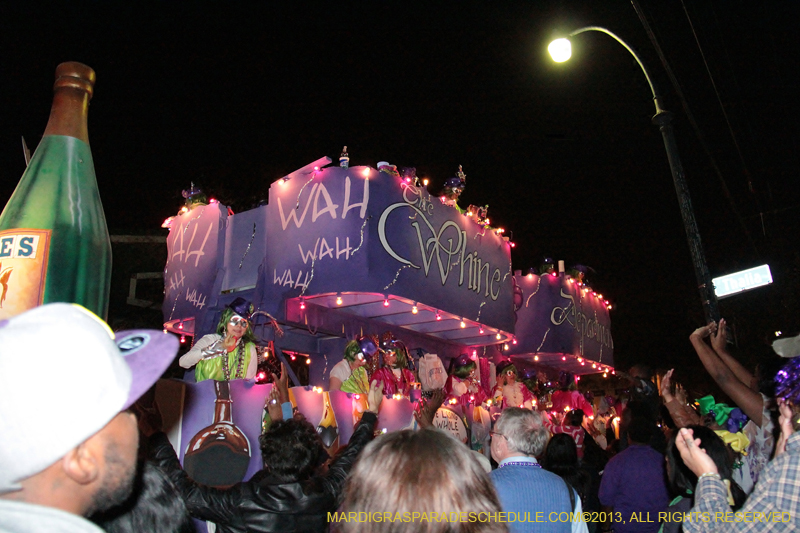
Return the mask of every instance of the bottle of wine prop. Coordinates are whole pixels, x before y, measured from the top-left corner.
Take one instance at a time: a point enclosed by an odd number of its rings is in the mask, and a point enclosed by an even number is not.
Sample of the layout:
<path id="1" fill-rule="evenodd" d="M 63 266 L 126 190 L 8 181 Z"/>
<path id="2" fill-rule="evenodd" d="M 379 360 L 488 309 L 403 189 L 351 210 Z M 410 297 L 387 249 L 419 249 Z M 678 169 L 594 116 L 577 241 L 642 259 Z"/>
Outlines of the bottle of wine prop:
<path id="1" fill-rule="evenodd" d="M 44 135 L 20 181 L 0 216 L 0 319 L 9 317 L 41 304 L 52 302 L 71 302 L 80 304 L 106 319 L 111 277 L 111 247 L 105 217 L 100 198 L 88 139 L 87 114 L 95 80 L 95 72 L 87 66 L 76 62 L 66 62 L 57 67 L 52 108 Z"/>

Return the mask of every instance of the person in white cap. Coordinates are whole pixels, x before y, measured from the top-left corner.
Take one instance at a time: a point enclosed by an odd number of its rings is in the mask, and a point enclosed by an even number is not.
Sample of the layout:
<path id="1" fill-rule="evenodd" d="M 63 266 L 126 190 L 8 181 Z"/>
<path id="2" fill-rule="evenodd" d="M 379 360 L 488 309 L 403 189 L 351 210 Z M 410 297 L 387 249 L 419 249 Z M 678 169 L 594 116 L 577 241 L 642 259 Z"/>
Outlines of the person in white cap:
<path id="1" fill-rule="evenodd" d="M 95 532 L 103 531 L 83 517 L 110 508 L 126 499 L 132 490 L 139 440 L 136 417 L 127 409 L 157 381 L 176 355 L 179 344 L 175 337 L 158 330 L 130 330 L 114 334 L 104 321 L 78 304 L 55 303 L 38 307 L 0 323 L 0 482 L 0 532 Z M 53 340 L 47 366 L 31 377 L 31 362 L 40 355 L 44 339 Z"/>

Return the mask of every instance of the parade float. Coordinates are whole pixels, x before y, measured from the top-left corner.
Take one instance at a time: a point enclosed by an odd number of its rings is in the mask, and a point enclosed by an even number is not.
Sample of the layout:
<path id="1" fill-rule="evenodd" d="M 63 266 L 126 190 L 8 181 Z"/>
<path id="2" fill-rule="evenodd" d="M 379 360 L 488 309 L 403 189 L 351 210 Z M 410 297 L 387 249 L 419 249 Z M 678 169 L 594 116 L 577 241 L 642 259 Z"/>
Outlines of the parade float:
<path id="1" fill-rule="evenodd" d="M 200 191 L 186 191 L 187 206 L 169 221 L 168 256 L 165 270 L 164 327 L 189 344 L 215 329 L 222 310 L 239 297 L 252 302 L 252 326 L 258 340 L 262 372 L 253 380 L 234 380 L 222 388 L 212 380 L 194 383 L 188 372 L 178 433 L 172 437 L 185 464 L 189 461 L 195 477 L 211 485 L 225 486 L 262 468 L 257 453 L 253 453 L 262 422 L 264 399 L 272 386 L 265 377 L 268 361 L 284 362 L 294 385 L 291 390 L 292 405 L 325 434 L 329 451 L 347 442 L 364 406 L 364 394 L 329 390 L 329 370 L 342 359 L 348 341 L 389 332 L 402 340 L 414 360 L 434 353 L 452 373 L 458 366 L 476 369 L 469 375 L 473 392 L 455 397 L 453 392 L 433 422 L 479 451 L 488 452 L 486 445 L 491 419 L 495 364 L 511 361 L 521 371 L 534 372 L 543 383 L 555 380 L 561 369 L 576 373 L 613 372 L 613 351 L 607 301 L 586 288 L 581 278 L 557 272 L 523 276 L 512 271 L 510 240 L 489 224 L 485 208 L 461 209 L 456 201 L 466 179 L 462 170 L 447 182 L 442 196 L 431 195 L 412 168 L 399 170 L 387 163 L 371 166 L 333 166 L 326 156 L 270 184 L 268 204 L 237 214 L 214 200 L 195 201 Z M 413 412 L 418 395 L 397 395 L 384 400 L 377 425 L 383 432 L 414 426 Z M 191 458 L 210 441 L 226 452 L 199 462 Z M 214 472 L 197 470 L 196 464 L 205 464 Z"/>

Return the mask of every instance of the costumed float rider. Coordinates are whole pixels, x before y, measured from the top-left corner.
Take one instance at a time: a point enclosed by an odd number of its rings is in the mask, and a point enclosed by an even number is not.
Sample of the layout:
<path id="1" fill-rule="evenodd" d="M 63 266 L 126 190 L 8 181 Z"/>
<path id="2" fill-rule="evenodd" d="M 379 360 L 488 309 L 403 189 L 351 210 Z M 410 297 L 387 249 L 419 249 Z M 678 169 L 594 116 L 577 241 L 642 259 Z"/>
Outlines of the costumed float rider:
<path id="1" fill-rule="evenodd" d="M 482 404 L 487 398 L 485 393 L 479 383 L 477 377 L 477 364 L 466 354 L 461 354 L 452 363 L 450 374 L 445 385 L 445 391 L 448 403 L 453 398 L 458 400 L 462 406 L 472 403 L 478 405 Z"/>
<path id="2" fill-rule="evenodd" d="M 533 396 L 525 384 L 517 380 L 517 370 L 514 364 L 510 361 L 503 361 L 498 364 L 496 368 L 497 384 L 495 387 L 493 395 L 493 402 L 498 405 L 503 409 L 507 407 L 518 407 L 532 409 L 534 404 L 534 400 Z"/>
<path id="3" fill-rule="evenodd" d="M 217 327 L 217 333 L 205 335 L 195 343 L 191 350 L 182 356 L 179 361 L 181 367 L 188 369 L 195 365 L 195 376 L 197 383 L 211 378 L 218 381 L 228 381 L 236 379 L 250 379 L 255 377 L 258 364 L 255 345 L 255 337 L 249 322 L 252 310 L 251 303 L 238 296 L 223 311 Z"/>
<path id="4" fill-rule="evenodd" d="M 388 395 L 401 394 L 408 397 L 413 384 L 416 380 L 415 376 L 408 368 L 408 351 L 405 345 L 390 332 L 386 332 L 381 336 L 380 345 L 383 357 L 383 366 L 374 372 L 371 379 L 384 383 L 384 394 Z"/>
<path id="5" fill-rule="evenodd" d="M 560 390 L 552 392 L 552 410 L 560 413 L 578 409 L 582 410 L 586 416 L 593 416 L 594 412 L 592 404 L 578 391 L 574 373 L 561 371 L 559 378 L 559 382 Z"/>
<path id="6" fill-rule="evenodd" d="M 369 389 L 369 377 L 364 367 L 370 358 L 378 352 L 378 343 L 372 338 L 368 336 L 361 336 L 354 340 L 349 342 L 345 348 L 344 358 L 331 369 L 329 383 L 329 390 L 334 391 L 342 390 L 346 392 L 354 392 L 366 394 Z"/>

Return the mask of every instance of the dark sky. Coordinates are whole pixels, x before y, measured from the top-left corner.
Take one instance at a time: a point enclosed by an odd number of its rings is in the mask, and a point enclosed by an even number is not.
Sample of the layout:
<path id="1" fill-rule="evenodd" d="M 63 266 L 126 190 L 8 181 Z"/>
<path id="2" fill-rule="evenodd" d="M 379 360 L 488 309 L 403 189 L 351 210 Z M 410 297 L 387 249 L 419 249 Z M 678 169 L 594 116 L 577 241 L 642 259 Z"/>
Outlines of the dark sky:
<path id="1" fill-rule="evenodd" d="M 266 197 L 270 182 L 324 155 L 335 159 L 346 143 L 353 165 L 387 162 L 418 168 L 418 175 L 431 178 L 433 192 L 463 164 L 468 183 L 460 204 L 489 204 L 489 218 L 513 232 L 515 269 L 526 271 L 547 256 L 593 267 L 590 284 L 617 305 L 611 319 L 619 365 L 641 360 L 670 366 L 694 360 L 686 337 L 703 320 L 690 257 L 661 137 L 650 121 L 655 109 L 645 79 L 630 55 L 609 37 L 592 31 L 573 39 L 574 59 L 558 66 L 549 59 L 545 47 L 556 34 L 589 25 L 606 26 L 637 50 L 663 92 L 665 107 L 675 113 L 676 134 L 712 276 L 770 262 L 775 285 L 722 302 L 722 315 L 732 317 L 743 340 L 755 343 L 776 329 L 800 331 L 794 295 L 798 282 L 798 83 L 800 52 L 797 24 L 800 3 L 714 0 L 704 2 L 639 0 L 702 135 L 699 139 L 632 4 L 624 1 L 295 2 L 195 2 L 11 2 L 0 5 L 2 67 L 0 141 L 0 198 L 4 203 L 24 170 L 20 135 L 34 148 L 47 122 L 55 65 L 73 59 L 94 67 L 98 77 L 88 125 L 100 190 L 111 233 L 160 233 L 160 222 L 180 207 L 180 191 L 193 181 L 239 211 Z"/>

